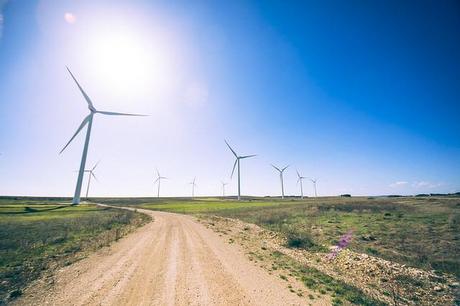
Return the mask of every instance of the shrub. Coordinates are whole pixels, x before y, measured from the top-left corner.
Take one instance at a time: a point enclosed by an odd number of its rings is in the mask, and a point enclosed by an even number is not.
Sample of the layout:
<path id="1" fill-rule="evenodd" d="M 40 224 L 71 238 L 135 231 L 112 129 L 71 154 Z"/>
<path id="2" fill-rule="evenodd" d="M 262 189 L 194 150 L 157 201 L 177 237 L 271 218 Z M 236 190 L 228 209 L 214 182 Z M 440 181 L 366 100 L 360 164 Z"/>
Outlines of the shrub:
<path id="1" fill-rule="evenodd" d="M 307 249 L 312 247 L 316 245 L 315 244 L 310 234 L 305 232 L 299 232 L 292 230 L 291 230 L 286 233 L 287 242 L 287 246 L 293 248 L 300 248 Z"/>

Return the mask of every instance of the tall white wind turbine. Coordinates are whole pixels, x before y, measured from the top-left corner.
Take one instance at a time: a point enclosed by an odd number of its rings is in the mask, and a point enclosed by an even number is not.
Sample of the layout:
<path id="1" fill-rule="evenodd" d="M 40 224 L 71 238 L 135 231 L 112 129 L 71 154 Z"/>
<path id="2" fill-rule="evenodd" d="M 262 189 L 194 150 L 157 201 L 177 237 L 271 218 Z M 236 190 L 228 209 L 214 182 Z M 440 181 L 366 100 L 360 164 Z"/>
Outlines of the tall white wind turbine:
<path id="1" fill-rule="evenodd" d="M 315 195 L 316 198 L 317 196 L 317 180 L 316 178 L 314 179 L 310 179 L 313 184 Z"/>
<path id="2" fill-rule="evenodd" d="M 232 171 L 231 178 L 233 177 L 234 171 L 236 166 L 238 166 L 238 200 L 242 199 L 241 198 L 241 194 L 240 176 L 240 160 L 243 159 L 250 158 L 255 156 L 257 155 L 253 155 L 239 156 L 237 154 L 231 147 L 225 139 L 225 142 L 235 157 L 236 158 Z"/>
<path id="3" fill-rule="evenodd" d="M 196 182 L 196 177 L 194 177 L 193 181 L 188 184 L 191 184 L 192 186 L 192 198 L 194 198 L 194 192 L 196 185 L 195 180 Z"/>
<path id="4" fill-rule="evenodd" d="M 229 183 L 226 183 L 222 181 L 221 180 L 222 188 L 222 196 L 225 197 L 225 186 Z"/>
<path id="5" fill-rule="evenodd" d="M 300 173 L 296 170 L 298 178 L 297 184 L 298 183 L 300 183 L 301 199 L 305 198 L 304 197 L 303 190 L 303 179 L 307 178 L 305 177 L 300 175 Z"/>
<path id="6" fill-rule="evenodd" d="M 272 167 L 278 171 L 279 173 L 281 185 L 282 199 L 284 199 L 284 179 L 283 174 L 285 170 L 290 166 L 288 165 L 281 169 L 277 167 L 272 164 Z"/>
<path id="7" fill-rule="evenodd" d="M 156 170 L 157 174 L 157 178 L 154 182 L 154 184 L 157 183 L 157 196 L 159 199 L 160 195 L 160 190 L 161 180 L 163 179 L 167 179 L 167 177 L 165 177 L 161 176 L 157 168 Z"/>
<path id="8" fill-rule="evenodd" d="M 93 176 L 95 180 L 98 181 L 94 173 L 94 171 L 98 165 L 100 161 L 98 161 L 92 168 L 88 170 L 85 170 L 83 171 L 89 173 L 88 183 L 87 188 L 86 195 L 86 199 L 88 199 L 89 190 L 90 186 L 91 179 Z"/>
<path id="9" fill-rule="evenodd" d="M 64 147 L 60 152 L 60 155 L 67 147 L 81 130 L 87 125 L 87 129 L 84 147 L 80 165 L 76 187 L 72 203 L 74 205 L 80 204 L 80 197 L 83 177 L 86 161 L 91 132 L 93 117 L 96 114 L 110 115 L 129 116 L 143 116 L 145 115 L 122 113 L 103 111 L 98 111 L 94 106 L 90 98 L 82 88 L 68 67 L 66 67 L 72 78 L 75 82 L 87 103 L 90 114 L 85 117 L 75 133 Z"/>

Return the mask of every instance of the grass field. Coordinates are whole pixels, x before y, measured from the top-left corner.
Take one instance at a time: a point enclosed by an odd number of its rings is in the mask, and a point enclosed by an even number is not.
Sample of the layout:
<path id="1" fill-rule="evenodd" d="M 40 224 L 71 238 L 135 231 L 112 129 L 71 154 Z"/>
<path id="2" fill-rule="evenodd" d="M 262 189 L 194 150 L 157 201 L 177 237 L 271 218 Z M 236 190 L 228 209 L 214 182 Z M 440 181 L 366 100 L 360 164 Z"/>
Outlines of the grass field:
<path id="1" fill-rule="evenodd" d="M 347 247 L 354 251 L 371 255 L 411 266 L 450 274 L 459 279 L 460 273 L 458 254 L 460 254 L 460 197 L 454 197 L 343 197 L 305 198 L 303 199 L 247 198 L 239 203 L 233 199 L 209 198 L 197 198 L 193 200 L 186 198 L 115 198 L 93 199 L 94 202 L 100 203 L 198 215 L 214 215 L 242 220 L 282 234 L 286 239 L 288 247 L 305 249 L 312 252 L 326 252 L 329 246 L 337 244 L 340 237 L 351 230 L 353 239 Z M 73 262 L 75 253 L 99 247 L 117 239 L 121 235 L 119 230 L 129 224 L 140 224 L 145 221 L 140 215 L 132 212 L 100 208 L 90 205 L 70 207 L 59 204 L 63 199 L 50 199 L 46 201 L 37 199 L 0 199 L 0 276 L 2 280 L 0 287 L 2 298 L 20 293 L 21 286 L 40 275 L 41 271 L 56 261 L 62 264 Z M 344 300 L 363 305 L 372 305 L 376 302 L 368 299 L 357 289 L 332 279 L 317 270 L 299 266 L 295 270 L 299 277 L 309 286 L 312 278 L 327 290 L 333 281 L 337 300 Z M 279 257 L 280 264 L 289 259 Z M 290 263 L 291 268 L 296 265 Z"/>
<path id="2" fill-rule="evenodd" d="M 351 230 L 354 236 L 348 248 L 360 252 L 416 267 L 441 271 L 460 277 L 460 260 L 456 254 L 460 254 L 460 197 L 399 197 L 391 198 L 379 197 L 375 198 L 361 197 L 351 198 L 331 197 L 329 198 L 287 199 L 282 201 L 275 198 L 256 198 L 245 201 L 223 200 L 218 198 L 186 199 L 131 199 L 127 201 L 120 199 L 105 200 L 109 203 L 129 205 L 150 209 L 192 214 L 210 214 L 239 219 L 279 232 L 285 235 L 292 247 L 300 247 L 321 250 L 328 246 L 337 244 L 340 237 Z"/>
<path id="3" fill-rule="evenodd" d="M 337 244 L 341 236 L 352 230 L 352 241 L 347 247 L 353 251 L 364 253 L 409 266 L 451 275 L 459 280 L 460 276 L 460 260 L 457 255 L 460 251 L 460 197 L 441 197 L 333 197 L 298 199 L 254 198 L 239 202 L 234 200 L 214 198 L 180 199 L 112 199 L 102 200 L 114 204 L 122 204 L 156 210 L 199 215 L 214 215 L 242 220 L 282 234 L 286 239 L 288 247 L 305 249 L 311 252 L 328 252 L 328 247 Z M 364 296 L 359 289 L 337 281 L 335 301 L 343 300 L 362 305 L 374 305 L 376 301 Z M 306 286 L 312 285 L 308 280 L 314 279 L 315 284 L 326 280 L 322 287 L 327 288 L 331 278 L 315 269 L 306 268 L 298 269 L 291 264 L 300 278 L 306 280 Z M 288 259 L 280 257 L 281 261 Z"/>
<path id="4" fill-rule="evenodd" d="M 241 219 L 284 234 L 292 246 L 299 246 L 307 248 L 320 248 L 326 245 L 336 245 L 340 237 L 351 230 L 353 234 L 353 239 L 348 247 L 353 250 L 404 264 L 429 270 L 433 269 L 444 272 L 460 277 L 460 261 L 457 255 L 460 251 L 460 198 L 384 198 L 376 199 L 358 198 L 356 199 L 321 199 L 316 202 L 310 201 L 301 204 L 265 207 L 264 209 L 256 208 L 249 208 L 245 210 L 231 210 L 217 212 L 222 216 Z"/>
<path id="5" fill-rule="evenodd" d="M 145 215 L 124 210 L 97 207 L 93 205 L 72 206 L 59 204 L 62 199 L 45 200 L 0 198 L 0 304 L 21 294 L 21 289 L 27 284 L 38 277 L 46 269 L 69 264 L 81 257 L 88 251 L 96 249 L 118 239 L 134 227 L 144 223 L 149 219 Z"/>

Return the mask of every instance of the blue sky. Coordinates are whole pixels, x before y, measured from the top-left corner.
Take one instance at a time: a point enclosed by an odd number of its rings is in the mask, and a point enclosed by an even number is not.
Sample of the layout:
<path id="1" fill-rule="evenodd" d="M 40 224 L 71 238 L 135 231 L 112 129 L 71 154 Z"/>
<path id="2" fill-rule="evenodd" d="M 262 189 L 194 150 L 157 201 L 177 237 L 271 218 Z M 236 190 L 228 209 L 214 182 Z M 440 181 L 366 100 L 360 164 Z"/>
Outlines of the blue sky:
<path id="1" fill-rule="evenodd" d="M 156 194 L 153 184 L 155 166 L 170 179 L 162 184 L 162 194 L 170 196 L 190 194 L 189 182 L 197 176 L 197 195 L 216 195 L 221 192 L 220 180 L 229 181 L 228 193 L 236 193 L 236 181 L 229 178 L 233 160 L 223 140 L 227 139 L 240 154 L 259 154 L 257 158 L 242 161 L 242 193 L 254 195 L 276 195 L 280 193 L 277 174 L 269 165 L 291 165 L 286 174 L 286 194 L 298 194 L 295 168 L 305 176 L 318 178 L 319 195 L 352 194 L 406 194 L 460 191 L 460 41 L 460 7 L 456 1 L 303 1 L 287 3 L 283 1 L 231 1 L 217 3 L 205 1 L 59 1 L 0 1 L 0 183 L 0 195 L 72 195 L 83 144 L 83 134 L 79 135 L 63 154 L 58 154 L 87 113 L 85 102 L 64 67 L 68 65 L 99 109 L 150 114 L 144 118 L 95 118 L 88 158 L 88 167 L 101 159 L 97 174 L 100 181 L 92 185 L 91 194 L 102 196 L 143 196 Z M 312 185 L 305 181 L 305 189 L 310 196 L 313 192 Z"/>

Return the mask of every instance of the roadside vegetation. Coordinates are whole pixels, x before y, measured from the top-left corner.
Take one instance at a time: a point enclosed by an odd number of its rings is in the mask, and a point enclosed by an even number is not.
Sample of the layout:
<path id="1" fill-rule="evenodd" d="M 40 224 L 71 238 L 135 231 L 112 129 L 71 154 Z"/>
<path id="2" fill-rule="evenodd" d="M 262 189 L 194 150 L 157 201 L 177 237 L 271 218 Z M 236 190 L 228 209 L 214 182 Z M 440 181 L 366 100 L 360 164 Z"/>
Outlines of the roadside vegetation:
<path id="1" fill-rule="evenodd" d="M 267 229 L 282 233 L 286 237 L 290 247 L 324 251 L 329 246 L 337 244 L 340 237 L 351 230 L 354 236 L 347 248 L 359 252 L 419 268 L 450 273 L 460 279 L 460 260 L 456 254 L 460 254 L 460 197 L 369 197 L 331 197 L 327 198 L 289 199 L 282 201 L 275 198 L 256 198 L 239 202 L 232 200 L 215 198 L 185 199 L 133 199 L 127 204 L 149 209 L 191 214 L 209 214 L 238 219 L 261 226 Z M 102 201 L 113 205 L 121 202 L 120 198 Z M 128 203 L 122 199 L 123 204 Z"/>
<path id="2" fill-rule="evenodd" d="M 352 198 L 347 200 L 341 199 L 320 199 L 300 204 L 269 207 L 264 209 L 252 208 L 244 210 L 219 211 L 217 215 L 240 219 L 246 222 L 257 224 L 265 228 L 282 233 L 286 236 L 289 246 L 314 250 L 337 244 L 340 237 L 352 230 L 353 238 L 348 246 L 351 250 L 407 265 L 428 270 L 434 270 L 452 274 L 460 279 L 460 261 L 457 255 L 460 254 L 460 198 L 400 198 L 394 199 Z"/>
<path id="3" fill-rule="evenodd" d="M 48 200 L 27 198 L 0 198 L 0 305 L 20 295 L 25 286 L 48 270 L 69 264 L 84 257 L 89 252 L 108 245 L 123 236 L 131 230 L 147 222 L 150 218 L 143 214 L 125 210 L 98 207 L 94 205 L 86 205 L 72 206 L 59 204 L 63 200 L 55 199 Z"/>
<path id="4" fill-rule="evenodd" d="M 216 198 L 182 199 L 131 199 L 130 205 L 149 209 L 200 215 L 212 215 L 241 220 L 281 234 L 285 239 L 287 248 L 302 249 L 315 253 L 328 253 L 330 247 L 338 244 L 340 238 L 351 231 L 352 238 L 347 248 L 355 252 L 362 253 L 412 267 L 434 272 L 441 276 L 444 272 L 459 280 L 460 276 L 460 212 L 460 197 L 451 196 L 415 197 L 330 197 L 298 199 L 290 198 L 283 200 L 275 198 L 253 198 L 238 202 L 233 200 Z M 347 285 L 347 294 L 340 295 L 344 287 L 338 288 L 336 300 L 345 300 L 357 304 L 370 304 L 353 297 L 362 294 L 357 289 Z M 307 279 L 325 280 L 329 277 L 318 271 L 314 272 L 305 267 L 301 272 L 307 286 L 317 286 Z M 110 204 L 116 204 L 120 200 L 112 199 Z M 322 284 L 319 289 L 326 290 Z"/>

